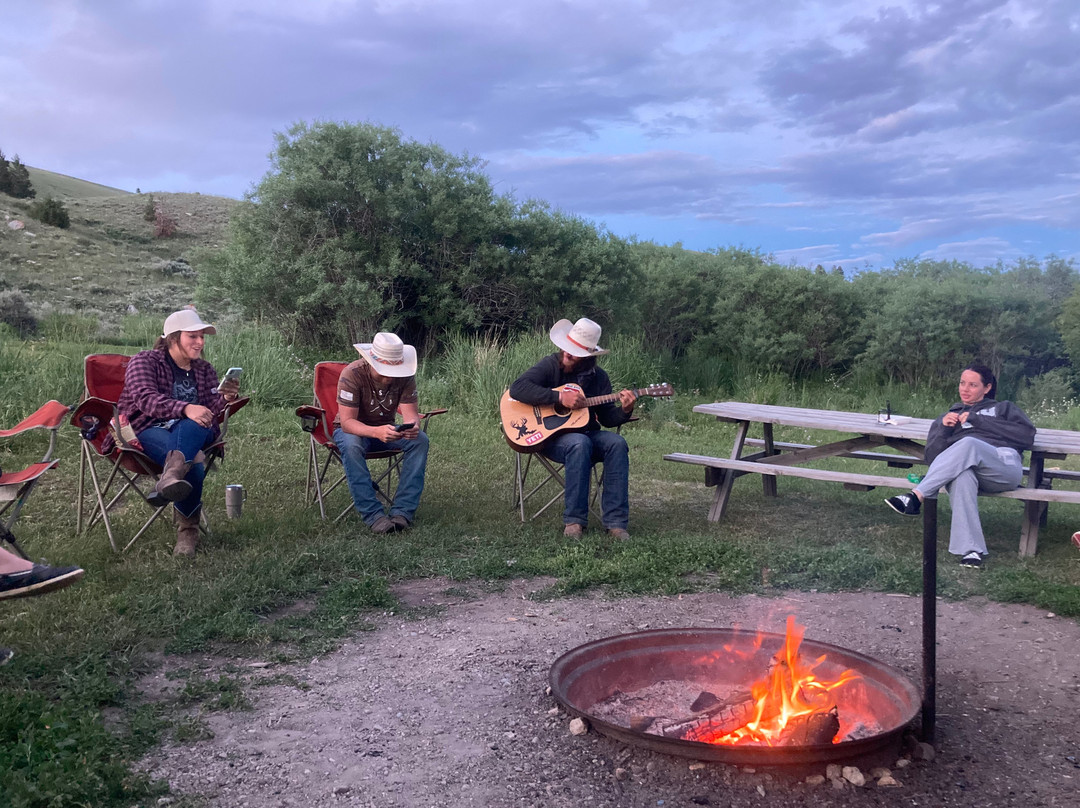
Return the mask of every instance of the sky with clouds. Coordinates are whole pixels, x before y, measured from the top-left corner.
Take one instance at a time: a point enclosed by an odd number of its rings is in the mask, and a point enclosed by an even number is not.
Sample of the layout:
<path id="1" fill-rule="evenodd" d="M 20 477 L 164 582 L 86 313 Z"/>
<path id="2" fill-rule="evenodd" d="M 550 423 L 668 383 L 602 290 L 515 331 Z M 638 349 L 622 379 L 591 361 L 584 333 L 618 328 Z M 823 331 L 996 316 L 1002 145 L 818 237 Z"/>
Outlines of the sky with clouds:
<path id="1" fill-rule="evenodd" d="M 889 266 L 900 258 L 958 259 L 979 266 L 1031 256 L 1080 259 L 1080 8 L 1076 0 L 903 0 L 886 3 L 808 0 L 398 0 L 6 0 L 0 32 L 0 149 L 34 166 L 129 190 L 191 191 L 241 197 L 267 172 L 275 135 L 298 121 L 372 122 L 398 128 L 404 136 L 482 158 L 497 191 L 537 199 L 605 226 L 615 234 L 695 249 L 735 246 L 759 249 L 783 263 L 859 268 Z"/>

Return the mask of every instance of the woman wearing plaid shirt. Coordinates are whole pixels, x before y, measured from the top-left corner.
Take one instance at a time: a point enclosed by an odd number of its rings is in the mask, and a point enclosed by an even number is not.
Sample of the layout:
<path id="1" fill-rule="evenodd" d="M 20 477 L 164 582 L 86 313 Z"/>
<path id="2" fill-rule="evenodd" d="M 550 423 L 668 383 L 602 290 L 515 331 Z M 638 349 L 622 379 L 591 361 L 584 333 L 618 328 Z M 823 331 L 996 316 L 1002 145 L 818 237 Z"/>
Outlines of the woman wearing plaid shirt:
<path id="1" fill-rule="evenodd" d="M 118 404 L 122 422 L 126 420 L 143 451 L 164 469 L 154 491 L 158 500 L 174 502 L 177 527 L 176 555 L 194 556 L 199 540 L 199 520 L 205 460 L 202 450 L 214 442 L 218 434 L 217 422 L 228 402 L 236 398 L 239 391 L 239 381 L 227 379 L 218 392 L 218 377 L 212 365 L 201 356 L 207 334 L 216 334 L 214 326 L 204 323 L 194 309 L 173 312 L 165 321 L 162 335 L 151 350 L 140 352 L 131 359 L 126 371 L 124 389 Z"/>

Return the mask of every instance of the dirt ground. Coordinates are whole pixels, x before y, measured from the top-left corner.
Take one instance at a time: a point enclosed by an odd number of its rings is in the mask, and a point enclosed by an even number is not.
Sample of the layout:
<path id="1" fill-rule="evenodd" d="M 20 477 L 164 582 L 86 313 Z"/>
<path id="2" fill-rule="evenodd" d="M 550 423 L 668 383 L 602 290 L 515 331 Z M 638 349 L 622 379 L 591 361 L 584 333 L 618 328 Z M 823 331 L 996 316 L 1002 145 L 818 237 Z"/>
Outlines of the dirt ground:
<path id="1" fill-rule="evenodd" d="M 779 599 L 701 594 L 676 597 L 609 600 L 593 597 L 534 603 L 527 595 L 551 583 L 543 580 L 516 581 L 497 595 L 441 580 L 414 581 L 396 590 L 400 599 L 427 617 L 379 615 L 375 631 L 358 632 L 332 655 L 293 665 L 267 665 L 258 659 L 230 662 L 252 671 L 250 681 L 287 674 L 300 683 L 247 688 L 255 701 L 254 711 L 205 714 L 213 739 L 161 748 L 143 762 L 143 770 L 170 781 L 174 795 L 200 795 L 209 806 L 727 806 L 1077 806 L 1080 799 L 1080 624 L 1032 608 L 979 601 L 939 602 L 936 754 L 932 760 L 907 760 L 900 752 L 885 761 L 898 785 L 882 787 L 870 776 L 861 788 L 844 781 L 807 784 L 806 776 L 826 773 L 824 765 L 796 770 L 737 767 L 672 757 L 626 745 L 595 733 L 572 736 L 568 718 L 545 690 L 550 663 L 567 650 L 593 639 L 649 628 L 742 626 L 781 633 L 789 612 L 807 627 L 806 638 L 843 646 L 897 666 L 918 685 L 922 668 L 920 599 L 874 593 L 836 594 L 802 593 Z M 164 670 L 144 682 L 147 693 L 168 686 Z"/>

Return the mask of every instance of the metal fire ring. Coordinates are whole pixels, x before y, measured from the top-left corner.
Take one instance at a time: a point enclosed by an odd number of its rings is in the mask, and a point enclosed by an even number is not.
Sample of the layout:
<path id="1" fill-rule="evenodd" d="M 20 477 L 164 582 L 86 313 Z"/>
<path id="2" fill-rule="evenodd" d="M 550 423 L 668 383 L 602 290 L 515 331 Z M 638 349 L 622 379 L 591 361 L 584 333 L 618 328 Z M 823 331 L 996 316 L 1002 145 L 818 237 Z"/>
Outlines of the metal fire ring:
<path id="1" fill-rule="evenodd" d="M 872 658 L 838 646 L 804 639 L 799 652 L 813 659 L 824 654 L 831 664 L 854 670 L 865 679 L 867 694 L 872 698 L 875 718 L 887 729 L 869 737 L 829 744 L 802 746 L 721 745 L 663 737 L 617 725 L 590 714 L 593 707 L 612 696 L 617 691 L 632 692 L 664 680 L 700 680 L 733 675 L 709 660 L 731 646 L 743 652 L 757 648 L 758 663 L 744 673 L 753 678 L 753 669 L 763 670 L 765 661 L 783 646 L 784 635 L 729 628 L 687 628 L 650 630 L 614 636 L 586 643 L 565 653 L 554 662 L 548 675 L 552 696 L 569 714 L 586 718 L 598 732 L 633 745 L 668 754 L 737 765 L 773 765 L 830 762 L 853 759 L 899 747 L 900 735 L 920 710 L 920 693 L 900 670 Z"/>

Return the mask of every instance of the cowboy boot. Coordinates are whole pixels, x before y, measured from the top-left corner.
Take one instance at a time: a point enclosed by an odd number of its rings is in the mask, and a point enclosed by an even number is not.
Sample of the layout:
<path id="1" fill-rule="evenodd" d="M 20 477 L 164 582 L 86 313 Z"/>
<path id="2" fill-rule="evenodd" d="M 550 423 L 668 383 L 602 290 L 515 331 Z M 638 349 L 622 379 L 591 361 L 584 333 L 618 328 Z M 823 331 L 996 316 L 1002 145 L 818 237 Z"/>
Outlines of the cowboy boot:
<path id="1" fill-rule="evenodd" d="M 174 556 L 194 557 L 200 540 L 200 511 L 196 511 L 192 516 L 185 516 L 174 509 L 174 521 L 177 526 L 177 538 L 174 550 Z"/>
<path id="2" fill-rule="evenodd" d="M 167 501 L 176 502 L 185 499 L 192 491 L 192 485 L 184 479 L 190 469 L 191 464 L 187 462 L 182 452 L 178 450 L 172 450 L 167 453 L 163 466 L 163 470 L 155 486 L 155 496 Z"/>

